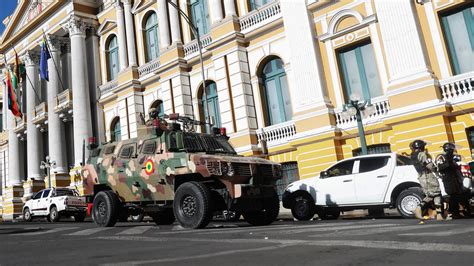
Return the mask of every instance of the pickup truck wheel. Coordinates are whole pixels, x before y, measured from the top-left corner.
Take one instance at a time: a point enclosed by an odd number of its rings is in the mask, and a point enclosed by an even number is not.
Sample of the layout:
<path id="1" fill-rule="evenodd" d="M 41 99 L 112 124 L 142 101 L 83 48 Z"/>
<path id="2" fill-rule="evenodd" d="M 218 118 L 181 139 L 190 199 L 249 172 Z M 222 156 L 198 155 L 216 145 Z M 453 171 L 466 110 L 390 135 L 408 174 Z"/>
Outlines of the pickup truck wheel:
<path id="1" fill-rule="evenodd" d="M 32 220 L 32 216 L 30 211 L 29 208 L 25 208 L 23 211 L 23 220 L 27 222 L 30 222 Z"/>
<path id="2" fill-rule="evenodd" d="M 300 195 L 295 198 L 295 202 L 291 210 L 293 217 L 301 221 L 307 221 L 313 218 L 314 214 L 315 214 L 314 207 L 314 200 L 307 195 Z"/>
<path id="3" fill-rule="evenodd" d="M 85 211 L 84 213 L 79 213 L 74 215 L 74 220 L 77 222 L 84 222 L 86 215 Z"/>
<path id="4" fill-rule="evenodd" d="M 50 209 L 49 215 L 48 215 L 50 223 L 51 222 L 58 222 L 60 217 L 59 214 L 59 213 L 56 206 L 52 206 Z"/>
<path id="5" fill-rule="evenodd" d="M 100 191 L 95 197 L 93 203 L 92 213 L 94 221 L 98 226 L 103 227 L 110 227 L 114 226 L 118 219 L 120 206 L 119 205 L 119 201 L 115 193 L 109 190 L 104 191 Z"/>
<path id="6" fill-rule="evenodd" d="M 421 189 L 421 188 L 416 187 L 412 187 L 404 190 L 399 194 L 396 200 L 396 203 L 398 211 L 404 218 L 411 218 L 415 217 L 415 210 L 417 207 L 421 202 L 423 198 L 423 193 Z"/>
<path id="7" fill-rule="evenodd" d="M 243 216 L 246 221 L 250 224 L 255 226 L 259 226 L 268 225 L 275 221 L 279 213 L 280 204 L 279 199 L 277 194 L 274 190 L 270 197 L 263 200 L 263 209 L 259 211 L 251 211 L 243 212 Z"/>
<path id="8" fill-rule="evenodd" d="M 212 218 L 211 197 L 210 190 L 203 184 L 196 182 L 187 182 L 178 187 L 173 203 L 174 215 L 182 227 L 195 229 L 202 228 L 207 226 Z"/>
<path id="9" fill-rule="evenodd" d="M 136 215 L 132 215 L 131 218 L 132 222 L 137 223 L 138 223 L 142 222 L 144 217 L 144 213 L 142 211 L 141 213 Z"/>
<path id="10" fill-rule="evenodd" d="M 174 223 L 175 219 L 174 212 L 173 214 L 173 209 L 170 208 L 163 211 L 160 211 L 156 213 L 151 214 L 151 216 L 154 222 L 158 225 L 169 225 Z M 143 213 L 140 214 L 143 220 Z"/>
<path id="11" fill-rule="evenodd" d="M 334 209 L 323 209 L 319 210 L 316 212 L 321 220 L 335 220 L 339 218 L 340 214 L 340 210 L 336 208 L 332 208 Z"/>

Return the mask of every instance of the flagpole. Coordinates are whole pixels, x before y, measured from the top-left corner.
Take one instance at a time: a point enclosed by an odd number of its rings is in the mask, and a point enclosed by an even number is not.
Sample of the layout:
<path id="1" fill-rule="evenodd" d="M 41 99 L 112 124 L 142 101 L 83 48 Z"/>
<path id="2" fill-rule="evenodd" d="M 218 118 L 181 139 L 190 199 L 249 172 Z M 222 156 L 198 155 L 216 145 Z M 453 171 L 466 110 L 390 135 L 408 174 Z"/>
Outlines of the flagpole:
<path id="1" fill-rule="evenodd" d="M 53 56 L 52 57 L 50 53 L 50 58 L 52 59 L 55 69 L 58 75 L 59 80 L 63 90 L 64 92 L 65 88 L 65 87 L 62 81 L 61 76 L 58 69 L 56 62 Z M 50 50 L 46 34 L 45 33 L 44 29 L 41 31 L 43 32 L 43 36 L 45 40 L 45 41 L 46 48 L 48 52 L 49 54 L 51 50 Z"/>

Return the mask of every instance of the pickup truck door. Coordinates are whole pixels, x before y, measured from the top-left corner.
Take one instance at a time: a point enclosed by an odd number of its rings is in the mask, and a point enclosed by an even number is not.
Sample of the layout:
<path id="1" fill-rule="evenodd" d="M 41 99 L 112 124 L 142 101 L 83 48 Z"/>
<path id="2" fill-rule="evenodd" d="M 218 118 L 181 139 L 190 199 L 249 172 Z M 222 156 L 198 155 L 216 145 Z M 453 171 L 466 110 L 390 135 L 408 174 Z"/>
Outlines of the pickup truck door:
<path id="1" fill-rule="evenodd" d="M 39 202 L 43 193 L 43 191 L 40 191 L 33 195 L 33 196 L 31 200 L 30 207 L 30 212 L 34 215 L 38 215 L 40 214 L 38 210 L 37 210 Z"/>
<path id="2" fill-rule="evenodd" d="M 49 197 L 51 192 L 51 189 L 47 189 L 46 191 L 45 189 L 41 197 L 38 201 L 37 209 L 38 213 L 39 214 L 44 215 L 48 214 L 48 207 L 50 203 L 49 201 Z"/>
<path id="3" fill-rule="evenodd" d="M 367 204 L 382 203 L 393 173 L 393 161 L 390 156 L 378 156 L 376 157 L 372 157 L 360 158 L 357 163 L 358 167 L 354 175 L 355 189 L 357 197 L 357 204 Z"/>
<path id="4" fill-rule="evenodd" d="M 354 160 L 346 160 L 331 167 L 327 170 L 328 176 L 323 178 L 321 177 L 316 180 L 315 188 L 316 190 L 316 205 L 330 206 L 343 205 L 352 203 L 356 201 L 355 189 L 352 175 L 354 166 Z"/>

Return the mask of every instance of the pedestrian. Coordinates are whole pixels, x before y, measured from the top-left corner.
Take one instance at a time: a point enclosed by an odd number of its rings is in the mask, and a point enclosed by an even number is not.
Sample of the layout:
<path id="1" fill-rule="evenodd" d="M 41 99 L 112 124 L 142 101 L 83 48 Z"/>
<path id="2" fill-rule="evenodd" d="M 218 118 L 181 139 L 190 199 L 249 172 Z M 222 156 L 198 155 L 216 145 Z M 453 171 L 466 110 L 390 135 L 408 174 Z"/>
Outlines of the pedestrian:
<path id="1" fill-rule="evenodd" d="M 426 142 L 422 140 L 415 140 L 411 145 L 412 151 L 411 158 L 418 173 L 418 178 L 423 191 L 425 195 L 425 197 L 420 204 L 415 213 L 417 218 L 424 219 L 434 218 L 439 219 L 443 219 L 442 211 L 441 192 L 438 180 L 434 173 L 435 165 L 432 160 L 431 156 L 425 148 Z"/>
<path id="2" fill-rule="evenodd" d="M 458 164 L 455 160 L 455 156 L 456 146 L 452 143 L 447 142 L 442 146 L 444 152 L 437 156 L 435 161 L 436 163 L 438 173 L 441 178 L 446 194 L 444 197 L 444 201 L 448 203 L 448 210 L 452 218 L 462 218 L 467 214 L 463 211 L 468 209 L 469 202 L 466 196 L 467 192 L 462 183 L 463 177 Z"/>

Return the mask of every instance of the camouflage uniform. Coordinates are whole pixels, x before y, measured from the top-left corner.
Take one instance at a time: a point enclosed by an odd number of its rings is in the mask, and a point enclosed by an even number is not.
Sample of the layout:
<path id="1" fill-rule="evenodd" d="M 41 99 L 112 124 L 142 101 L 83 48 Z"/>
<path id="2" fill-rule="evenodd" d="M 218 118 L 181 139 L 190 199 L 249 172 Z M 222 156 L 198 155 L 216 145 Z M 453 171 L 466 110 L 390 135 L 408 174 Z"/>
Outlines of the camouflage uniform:
<path id="1" fill-rule="evenodd" d="M 419 181 L 424 193 L 427 197 L 422 201 L 429 202 L 435 198 L 435 197 L 440 196 L 441 192 L 438 181 L 435 175 L 432 171 L 435 167 L 431 161 L 431 156 L 426 152 L 419 152 L 417 156 L 418 162 L 425 165 L 423 170 L 419 174 Z"/>

